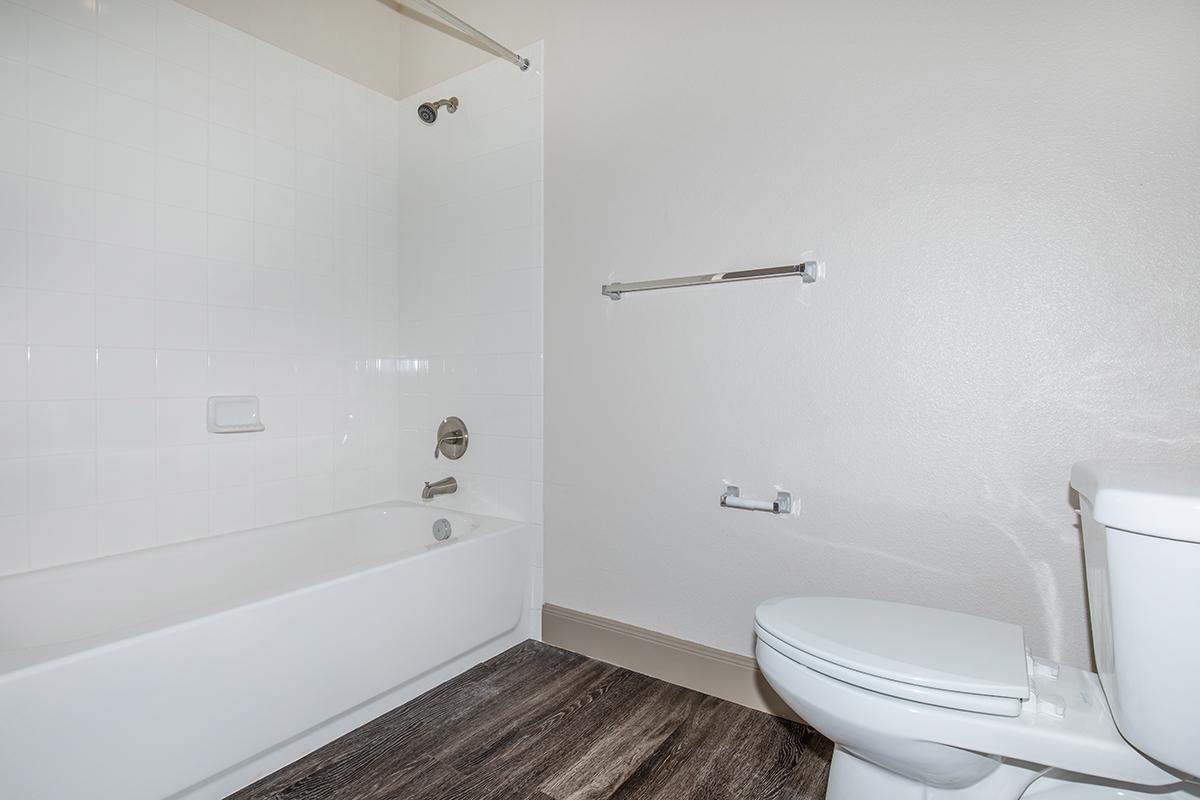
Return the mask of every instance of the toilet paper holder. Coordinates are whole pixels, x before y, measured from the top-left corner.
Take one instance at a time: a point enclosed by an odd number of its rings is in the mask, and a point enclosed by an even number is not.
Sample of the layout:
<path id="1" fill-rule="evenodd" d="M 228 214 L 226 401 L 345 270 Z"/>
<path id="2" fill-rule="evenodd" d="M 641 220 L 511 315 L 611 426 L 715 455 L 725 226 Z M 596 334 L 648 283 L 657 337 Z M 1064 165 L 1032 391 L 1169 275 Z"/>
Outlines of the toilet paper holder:
<path id="1" fill-rule="evenodd" d="M 789 514 L 792 510 L 792 496 L 790 492 L 778 491 L 774 501 L 745 499 L 740 496 L 740 488 L 735 485 L 726 485 L 724 493 L 720 497 L 720 507 L 747 510 L 767 511 L 776 514 Z"/>

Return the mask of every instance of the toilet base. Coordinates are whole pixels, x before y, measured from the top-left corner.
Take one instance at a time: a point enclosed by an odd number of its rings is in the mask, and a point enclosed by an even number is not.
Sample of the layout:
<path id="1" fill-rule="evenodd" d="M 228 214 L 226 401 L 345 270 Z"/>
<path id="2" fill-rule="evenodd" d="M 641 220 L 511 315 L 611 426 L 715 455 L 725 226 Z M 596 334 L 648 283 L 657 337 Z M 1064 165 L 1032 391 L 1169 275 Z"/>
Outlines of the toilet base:
<path id="1" fill-rule="evenodd" d="M 856 755 L 837 745 L 831 763 L 826 800 L 990 800 L 1200 800 L 1200 784 L 1179 784 L 1168 787 L 1146 787 L 1140 792 L 1137 787 L 1080 776 L 1072 776 L 1052 770 L 1037 770 L 1013 764 L 999 763 L 995 771 L 973 785 L 955 789 L 945 789 L 930 786 L 879 766 Z"/>
<path id="2" fill-rule="evenodd" d="M 1019 800 L 1029 786 L 1045 772 L 1012 764 L 997 763 L 995 770 L 977 782 L 961 788 L 948 789 L 935 787 L 909 778 L 879 766 L 856 755 L 837 744 L 834 751 L 825 800 L 877 800 L 882 797 L 891 800 Z"/>
<path id="3" fill-rule="evenodd" d="M 833 753 L 825 799 L 830 800 L 865 800 L 869 798 L 889 798 L 893 800 L 924 800 L 925 786 L 877 766 L 858 757 L 837 745 Z"/>
<path id="4" fill-rule="evenodd" d="M 1178 784 L 1168 787 L 1145 787 L 1141 789 L 1122 784 L 1089 778 L 1085 776 L 1053 777 L 1048 776 L 1035 782 L 1021 799 L 1023 800 L 1200 800 L 1200 784 Z"/>

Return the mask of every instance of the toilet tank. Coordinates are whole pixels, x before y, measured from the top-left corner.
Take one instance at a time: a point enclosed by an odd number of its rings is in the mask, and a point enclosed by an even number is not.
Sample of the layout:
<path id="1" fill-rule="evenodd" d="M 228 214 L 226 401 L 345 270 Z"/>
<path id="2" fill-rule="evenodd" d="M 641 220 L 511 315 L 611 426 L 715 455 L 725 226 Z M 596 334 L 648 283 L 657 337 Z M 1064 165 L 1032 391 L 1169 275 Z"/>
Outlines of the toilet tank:
<path id="1" fill-rule="evenodd" d="M 1074 465 L 1070 482 L 1079 495 L 1093 645 L 1099 677 L 1118 729 L 1129 743 L 1156 761 L 1192 776 L 1200 776 L 1200 467 L 1090 461 Z"/>

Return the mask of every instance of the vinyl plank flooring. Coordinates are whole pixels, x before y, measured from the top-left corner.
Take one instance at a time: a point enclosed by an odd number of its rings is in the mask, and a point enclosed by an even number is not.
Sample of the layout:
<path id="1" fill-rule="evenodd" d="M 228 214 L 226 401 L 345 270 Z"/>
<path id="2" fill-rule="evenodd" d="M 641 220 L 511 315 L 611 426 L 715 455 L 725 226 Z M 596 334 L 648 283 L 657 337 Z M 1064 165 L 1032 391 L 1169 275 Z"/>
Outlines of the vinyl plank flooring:
<path id="1" fill-rule="evenodd" d="M 708 785 L 708 776 L 720 759 L 732 756 L 729 739 L 730 725 L 739 713 L 739 707 L 716 698 L 701 695 L 696 707 L 672 737 L 640 765 L 638 770 L 627 779 L 612 795 L 613 800 L 648 800 L 661 797 L 689 797 Z M 710 787 L 715 791 L 721 787 Z"/>
<path id="2" fill-rule="evenodd" d="M 541 789 L 547 795 L 558 800 L 608 800 L 638 769 L 642 764 L 675 737 L 697 705 L 687 689 L 657 682 L 633 702 L 625 704 L 632 706 L 605 728 L 604 735 L 595 737 L 586 753 L 556 768 L 554 777 L 541 784 Z"/>
<path id="3" fill-rule="evenodd" d="M 507 800 L 534 790 L 562 764 L 572 763 L 612 726 L 615 714 L 622 706 L 652 683 L 654 679 L 597 662 L 590 663 L 602 669 L 602 673 L 581 687 L 577 694 L 564 698 L 564 702 L 544 706 L 522 727 L 509 731 L 489 748 L 490 758 L 451 761 L 469 777 L 469 782 L 459 796 L 465 800 Z"/>
<path id="4" fill-rule="evenodd" d="M 270 776 L 275 789 L 271 792 L 251 797 L 273 800 L 321 800 L 341 797 L 333 790 L 343 786 L 356 787 L 360 778 L 366 780 L 383 764 L 390 764 L 391 755 L 398 752 L 402 760 L 411 761 L 453 740 L 463 724 L 470 720 L 473 725 L 495 717 L 489 705 L 510 706 L 505 698 L 515 686 L 544 681 L 547 670 L 557 675 L 589 659 L 564 650 L 540 655 L 534 649 L 519 647 L 507 652 L 503 660 L 495 659 L 482 663 L 400 707 L 347 734 L 340 739 Z M 366 793 L 364 797 L 389 796 Z"/>
<path id="5" fill-rule="evenodd" d="M 503 757 L 475 766 L 473 774 L 482 778 L 487 790 L 478 794 L 478 800 L 498 800 L 516 795 L 526 788 L 538 788 L 549 795 L 544 784 L 562 770 L 564 766 L 580 763 L 605 738 L 619 738 L 618 730 L 629 713 L 630 706 L 649 699 L 651 691 L 662 684 L 645 676 L 606 665 L 606 675 L 588 694 L 570 707 L 568 714 L 554 714 L 538 726 L 543 735 L 527 741 L 527 746 L 522 751 L 506 753 Z"/>
<path id="6" fill-rule="evenodd" d="M 824 794 L 832 745 L 813 729 L 531 640 L 477 666 L 227 798 L 231 800 L 680 800 L 820 800 Z"/>
<path id="7" fill-rule="evenodd" d="M 738 720 L 729 727 L 724 741 L 695 782 L 697 793 L 701 787 L 715 790 L 705 795 L 732 798 L 767 798 L 824 797 L 824 780 L 818 782 L 819 793 L 813 795 L 812 768 L 820 763 L 827 773 L 827 760 L 832 754 L 832 745 L 824 750 L 826 741 L 810 730 L 796 724 L 780 720 L 771 725 L 762 725 L 755 711 L 740 708 Z"/>
<path id="8" fill-rule="evenodd" d="M 587 661 L 561 673 L 544 675 L 540 681 L 528 685 L 523 689 L 519 700 L 512 695 L 498 699 L 476 718 L 477 727 L 467 736 L 457 737 L 435 752 L 438 757 L 466 773 L 499 759 L 507 761 L 540 744 L 557 729 L 569 725 L 576 715 L 585 713 L 615 687 L 628 680 L 628 676 L 617 673 L 613 668 L 600 662 Z"/>

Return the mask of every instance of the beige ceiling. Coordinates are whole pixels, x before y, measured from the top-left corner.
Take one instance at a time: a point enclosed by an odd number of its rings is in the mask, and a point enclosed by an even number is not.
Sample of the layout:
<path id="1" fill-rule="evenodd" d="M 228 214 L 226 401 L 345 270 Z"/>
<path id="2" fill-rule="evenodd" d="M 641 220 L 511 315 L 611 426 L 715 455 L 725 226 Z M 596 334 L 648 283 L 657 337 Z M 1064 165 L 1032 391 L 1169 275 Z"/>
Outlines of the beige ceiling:
<path id="1" fill-rule="evenodd" d="M 419 4 L 409 7 L 400 0 L 179 0 L 198 11 L 388 95 L 401 99 L 495 57 L 467 42 L 439 22 L 420 13 Z M 547 0 L 442 0 L 442 6 L 513 50 L 543 38 Z"/>

